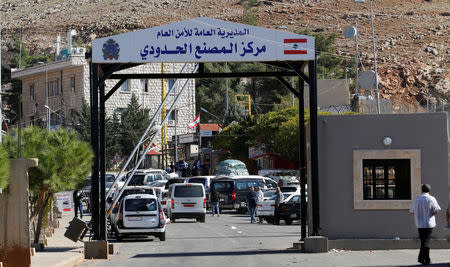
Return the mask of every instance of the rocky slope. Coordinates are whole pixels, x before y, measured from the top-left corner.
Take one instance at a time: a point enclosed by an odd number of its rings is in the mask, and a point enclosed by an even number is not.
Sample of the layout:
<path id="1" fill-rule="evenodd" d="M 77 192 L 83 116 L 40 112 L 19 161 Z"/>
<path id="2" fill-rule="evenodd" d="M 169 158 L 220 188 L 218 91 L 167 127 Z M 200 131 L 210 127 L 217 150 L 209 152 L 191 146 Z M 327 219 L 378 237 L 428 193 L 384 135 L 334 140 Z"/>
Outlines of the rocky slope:
<path id="1" fill-rule="evenodd" d="M 393 0 L 387 1 L 373 0 L 374 20 L 378 63 L 379 67 L 381 97 L 400 105 L 416 105 L 427 100 L 431 103 L 440 104 L 450 99 L 450 37 L 450 0 Z M 8 0 L 1 3 L 0 8 L 3 43 L 10 41 L 13 35 L 22 32 L 24 44 L 36 51 L 54 52 L 56 35 L 60 33 L 64 37 L 68 29 L 75 29 L 79 32 L 78 40 L 89 44 L 92 39 L 120 32 L 141 29 L 202 16 L 238 22 L 242 21 L 243 9 L 238 0 L 76 0 L 69 1 L 56 0 Z M 358 20 L 360 33 L 359 38 L 359 47 L 365 68 L 372 68 L 373 62 L 372 44 L 369 11 L 369 4 L 356 3 L 352 0 L 337 1 L 333 0 L 258 0 L 257 15 L 260 26 L 291 31 L 309 29 L 327 34 L 338 33 L 337 51 L 349 61 L 354 54 L 355 46 L 354 40 L 343 38 L 342 29 L 347 25 L 353 25 Z"/>

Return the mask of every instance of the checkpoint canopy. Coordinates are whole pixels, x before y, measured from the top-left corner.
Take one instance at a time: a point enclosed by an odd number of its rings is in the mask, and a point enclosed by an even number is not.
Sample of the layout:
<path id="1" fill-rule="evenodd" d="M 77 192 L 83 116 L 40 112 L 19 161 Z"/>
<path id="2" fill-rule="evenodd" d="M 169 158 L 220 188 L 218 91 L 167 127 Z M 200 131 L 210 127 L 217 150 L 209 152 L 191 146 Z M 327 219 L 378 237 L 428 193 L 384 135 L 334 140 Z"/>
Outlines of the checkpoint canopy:
<path id="1" fill-rule="evenodd" d="M 165 25 L 93 40 L 92 49 L 92 63 L 138 63 L 161 62 L 176 62 L 180 63 L 191 62 L 227 62 L 276 61 L 309 61 L 315 59 L 314 42 L 314 37 L 254 26 L 202 17 Z"/>

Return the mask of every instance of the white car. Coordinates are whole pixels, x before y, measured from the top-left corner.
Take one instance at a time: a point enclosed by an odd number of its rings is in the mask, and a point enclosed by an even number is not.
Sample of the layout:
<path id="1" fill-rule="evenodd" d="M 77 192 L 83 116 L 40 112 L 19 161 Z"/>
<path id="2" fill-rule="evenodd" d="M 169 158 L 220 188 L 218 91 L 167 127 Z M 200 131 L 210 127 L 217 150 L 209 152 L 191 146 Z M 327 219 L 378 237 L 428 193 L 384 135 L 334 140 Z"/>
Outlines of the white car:
<path id="1" fill-rule="evenodd" d="M 135 194 L 126 196 L 120 201 L 118 213 L 112 214 L 111 221 L 112 228 L 115 233 L 118 240 L 120 240 L 126 235 L 149 235 L 157 237 L 162 241 L 166 241 L 166 222 L 163 210 L 158 198 L 154 195 L 146 194 Z"/>
<path id="2" fill-rule="evenodd" d="M 205 190 L 203 184 L 195 183 L 174 183 L 169 187 L 168 194 L 168 201 L 167 212 L 169 217 L 172 222 L 179 218 L 194 218 L 200 222 L 205 222 L 206 212 L 206 201 Z"/>
<path id="3" fill-rule="evenodd" d="M 164 190 L 164 189 L 157 192 L 157 195 L 160 200 L 161 204 L 163 208 L 163 211 L 167 214 L 168 195 L 168 190 Z"/>
<path id="4" fill-rule="evenodd" d="M 276 195 L 274 195 L 267 200 L 257 205 L 256 214 L 256 216 L 260 218 L 260 219 L 264 219 L 269 222 L 271 222 L 272 218 L 274 217 L 275 205 L 275 201 Z M 294 196 L 299 194 L 291 192 L 287 192 L 289 193 L 282 193 L 284 200 L 281 202 L 286 202 L 288 201 Z"/>

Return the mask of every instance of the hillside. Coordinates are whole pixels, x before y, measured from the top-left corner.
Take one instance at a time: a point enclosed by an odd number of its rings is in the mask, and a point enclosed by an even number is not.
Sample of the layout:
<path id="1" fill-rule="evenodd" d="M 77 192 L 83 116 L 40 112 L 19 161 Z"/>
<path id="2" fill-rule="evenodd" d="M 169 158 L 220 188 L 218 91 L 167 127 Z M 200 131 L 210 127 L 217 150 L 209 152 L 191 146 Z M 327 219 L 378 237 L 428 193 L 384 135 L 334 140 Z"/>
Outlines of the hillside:
<path id="1" fill-rule="evenodd" d="M 168 0 L 164 1 L 152 0 L 74 0 L 70 1 L 54 0 L 9 0 L 1 4 L 0 9 L 3 42 L 7 42 L 22 29 L 23 41 L 28 47 L 37 52 L 54 52 L 57 33 L 64 39 L 68 29 L 77 29 L 79 41 L 89 44 L 92 39 L 126 31 L 142 29 L 202 16 L 231 21 L 242 22 L 243 9 L 238 0 Z M 373 2 L 375 33 L 379 68 L 381 97 L 385 99 L 392 99 L 394 103 L 404 105 L 422 103 L 427 99 L 432 103 L 440 104 L 450 99 L 450 49 L 449 45 L 450 17 L 450 0 L 398 0 L 384 1 L 378 0 Z M 368 4 L 355 3 L 351 0 L 338 1 L 332 0 L 257 0 L 257 14 L 259 26 L 290 31 L 308 29 L 326 34 L 336 33 L 338 36 L 336 46 L 338 54 L 345 56 L 346 60 L 351 60 L 355 50 L 354 40 L 344 38 L 342 32 L 345 25 L 353 25 L 357 19 L 359 26 L 359 47 L 365 68 L 372 68 L 373 61 L 371 31 Z"/>

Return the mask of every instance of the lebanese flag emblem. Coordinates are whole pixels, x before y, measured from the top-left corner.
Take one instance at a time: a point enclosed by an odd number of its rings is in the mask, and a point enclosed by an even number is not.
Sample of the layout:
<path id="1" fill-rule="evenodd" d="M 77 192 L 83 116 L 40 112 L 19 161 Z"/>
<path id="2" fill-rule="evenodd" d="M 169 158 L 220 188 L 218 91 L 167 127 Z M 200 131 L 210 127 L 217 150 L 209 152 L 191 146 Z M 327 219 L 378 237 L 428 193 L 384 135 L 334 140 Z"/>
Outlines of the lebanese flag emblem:
<path id="1" fill-rule="evenodd" d="M 284 54 L 307 54 L 307 50 L 301 49 L 300 50 L 301 46 L 300 44 L 304 44 L 307 43 L 307 39 L 305 38 L 302 38 L 298 39 L 284 39 L 284 43 L 287 44 L 291 45 L 291 48 L 289 49 L 284 50 Z"/>
<path id="2" fill-rule="evenodd" d="M 191 122 L 188 125 L 190 130 L 191 129 L 195 127 L 199 125 L 198 124 L 200 123 L 200 112 L 195 119 Z"/>

